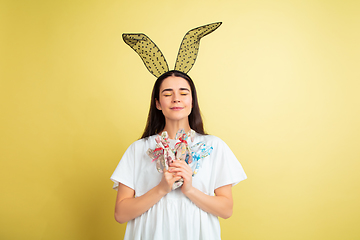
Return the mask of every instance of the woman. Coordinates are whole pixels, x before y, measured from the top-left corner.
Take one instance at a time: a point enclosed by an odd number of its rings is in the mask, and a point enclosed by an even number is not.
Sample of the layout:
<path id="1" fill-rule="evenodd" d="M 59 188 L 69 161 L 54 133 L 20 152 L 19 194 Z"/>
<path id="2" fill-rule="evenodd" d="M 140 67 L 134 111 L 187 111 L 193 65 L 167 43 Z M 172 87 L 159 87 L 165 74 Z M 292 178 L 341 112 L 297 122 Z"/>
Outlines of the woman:
<path id="1" fill-rule="evenodd" d="M 231 187 L 246 178 L 244 171 L 234 155 L 226 144 L 218 138 L 210 135 L 205 135 L 197 99 L 196 90 L 192 80 L 187 74 L 174 70 L 165 73 L 158 78 L 154 85 L 148 119 L 146 128 L 141 139 L 135 142 L 128 148 L 111 178 L 115 182 L 114 187 L 118 189 L 115 210 L 115 219 L 120 223 L 128 222 L 126 231 L 125 239 L 210 239 L 220 239 L 220 228 L 218 217 L 227 218 L 232 215 L 233 203 Z M 169 144 L 169 149 L 175 149 L 178 143 L 184 143 L 191 153 L 187 154 L 186 161 L 180 160 L 168 161 L 168 168 L 155 170 L 157 165 L 147 154 L 148 149 L 156 149 L 159 145 L 160 135 L 164 136 L 169 135 L 165 142 Z M 179 129 L 185 129 L 187 140 L 176 139 Z M 194 133 L 193 140 L 188 136 Z M 175 191 L 173 186 L 179 186 Z"/>

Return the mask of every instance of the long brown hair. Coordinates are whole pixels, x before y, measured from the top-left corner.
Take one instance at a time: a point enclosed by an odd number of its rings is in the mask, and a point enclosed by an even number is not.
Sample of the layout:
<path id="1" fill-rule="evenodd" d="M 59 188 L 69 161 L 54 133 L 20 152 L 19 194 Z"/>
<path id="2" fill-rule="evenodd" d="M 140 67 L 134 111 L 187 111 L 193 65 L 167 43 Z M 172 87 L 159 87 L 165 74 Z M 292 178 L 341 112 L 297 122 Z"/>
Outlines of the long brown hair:
<path id="1" fill-rule="evenodd" d="M 164 129 L 165 125 L 165 118 L 161 110 L 156 109 L 156 100 L 159 99 L 159 95 L 160 87 L 164 79 L 168 77 L 173 76 L 180 77 L 186 80 L 189 84 L 191 89 L 192 97 L 192 111 L 188 117 L 190 128 L 196 132 L 202 134 L 206 134 L 204 130 L 203 123 L 199 106 L 197 96 L 196 89 L 194 84 L 191 78 L 186 74 L 182 72 L 176 70 L 172 70 L 165 73 L 158 78 L 155 83 L 152 92 L 150 107 L 146 125 L 145 129 L 141 138 L 145 138 L 158 133 Z"/>

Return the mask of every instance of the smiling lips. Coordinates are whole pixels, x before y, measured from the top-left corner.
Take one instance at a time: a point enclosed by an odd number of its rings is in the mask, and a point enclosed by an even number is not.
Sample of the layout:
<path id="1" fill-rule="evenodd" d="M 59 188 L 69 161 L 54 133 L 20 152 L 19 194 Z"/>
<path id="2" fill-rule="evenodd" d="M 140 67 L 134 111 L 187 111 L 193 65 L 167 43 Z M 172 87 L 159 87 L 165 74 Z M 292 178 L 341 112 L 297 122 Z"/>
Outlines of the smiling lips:
<path id="1" fill-rule="evenodd" d="M 173 110 L 178 111 L 183 109 L 183 107 L 172 107 L 171 110 Z"/>

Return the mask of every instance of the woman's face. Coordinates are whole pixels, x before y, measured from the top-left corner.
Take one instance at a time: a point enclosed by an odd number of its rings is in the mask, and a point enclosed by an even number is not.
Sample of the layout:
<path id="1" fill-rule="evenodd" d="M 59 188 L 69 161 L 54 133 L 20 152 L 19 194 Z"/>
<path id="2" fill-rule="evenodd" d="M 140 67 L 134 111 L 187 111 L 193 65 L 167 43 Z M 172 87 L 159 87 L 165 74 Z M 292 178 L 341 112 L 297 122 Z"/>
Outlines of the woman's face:
<path id="1" fill-rule="evenodd" d="M 160 86 L 159 95 L 159 99 L 156 99 L 156 105 L 157 109 L 162 111 L 162 112 L 165 117 L 167 123 L 170 121 L 184 121 L 188 122 L 188 116 L 190 115 L 192 108 L 192 95 L 190 86 L 188 82 L 183 78 L 174 76 L 170 76 L 163 80 Z"/>

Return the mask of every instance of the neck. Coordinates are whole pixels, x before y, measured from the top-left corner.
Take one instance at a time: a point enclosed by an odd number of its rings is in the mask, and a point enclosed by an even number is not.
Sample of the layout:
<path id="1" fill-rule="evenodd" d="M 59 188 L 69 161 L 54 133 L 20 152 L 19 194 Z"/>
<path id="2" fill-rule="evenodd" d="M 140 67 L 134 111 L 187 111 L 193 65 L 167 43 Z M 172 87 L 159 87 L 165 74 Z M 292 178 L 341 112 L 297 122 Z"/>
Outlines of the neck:
<path id="1" fill-rule="evenodd" d="M 187 120 L 185 123 L 177 122 L 166 122 L 166 124 L 163 130 L 163 131 L 167 131 L 168 135 L 170 139 L 175 139 L 176 134 L 180 129 L 184 129 L 184 130 L 187 134 L 190 130 L 190 126 Z"/>

